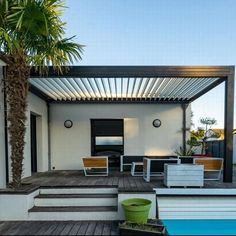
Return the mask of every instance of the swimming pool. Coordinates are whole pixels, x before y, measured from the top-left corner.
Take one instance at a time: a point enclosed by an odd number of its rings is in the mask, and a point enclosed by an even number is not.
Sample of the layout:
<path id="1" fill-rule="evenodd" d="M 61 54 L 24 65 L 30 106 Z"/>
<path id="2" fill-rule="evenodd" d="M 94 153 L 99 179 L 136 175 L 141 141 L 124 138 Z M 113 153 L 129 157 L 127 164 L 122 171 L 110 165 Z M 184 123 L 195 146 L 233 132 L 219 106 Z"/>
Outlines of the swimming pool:
<path id="1" fill-rule="evenodd" d="M 171 235 L 236 235 L 236 220 L 184 220 L 180 219 L 182 220 L 162 220 L 163 224 L 167 227 L 168 233 Z"/>

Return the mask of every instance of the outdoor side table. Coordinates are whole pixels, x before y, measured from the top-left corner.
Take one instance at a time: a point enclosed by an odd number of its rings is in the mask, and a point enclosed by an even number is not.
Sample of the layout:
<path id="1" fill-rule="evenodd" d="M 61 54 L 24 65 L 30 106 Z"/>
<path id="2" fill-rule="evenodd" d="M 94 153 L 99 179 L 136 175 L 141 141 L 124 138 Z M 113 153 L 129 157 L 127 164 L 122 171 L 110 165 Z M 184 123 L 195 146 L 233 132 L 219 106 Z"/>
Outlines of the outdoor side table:
<path id="1" fill-rule="evenodd" d="M 185 187 L 192 186 L 202 187 L 204 184 L 204 166 L 202 165 L 188 164 L 165 164 L 164 167 L 164 185 L 168 187 L 175 186 L 181 186 Z"/>
<path id="2" fill-rule="evenodd" d="M 161 176 L 161 178 L 164 174 L 164 164 L 167 163 L 180 163 L 180 160 L 177 158 L 169 156 L 155 156 L 153 157 L 145 157 L 143 160 L 143 177 L 146 182 L 150 182 L 151 175 L 152 176 Z"/>
<path id="3" fill-rule="evenodd" d="M 132 162 L 131 169 L 131 175 L 134 176 L 143 176 L 143 171 L 136 171 L 136 166 L 142 166 L 143 168 L 143 162 Z"/>

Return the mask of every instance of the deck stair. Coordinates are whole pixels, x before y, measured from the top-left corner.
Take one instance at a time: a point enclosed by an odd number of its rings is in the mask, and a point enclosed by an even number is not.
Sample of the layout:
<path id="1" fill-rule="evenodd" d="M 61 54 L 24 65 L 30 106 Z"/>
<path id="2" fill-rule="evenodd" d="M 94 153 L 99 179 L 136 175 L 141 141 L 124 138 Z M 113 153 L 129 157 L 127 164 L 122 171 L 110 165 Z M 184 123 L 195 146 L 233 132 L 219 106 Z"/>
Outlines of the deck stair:
<path id="1" fill-rule="evenodd" d="M 118 218 L 117 208 L 118 196 L 118 192 L 116 188 L 100 188 L 96 187 L 92 188 L 80 187 L 72 188 L 68 187 L 68 188 L 62 187 L 64 188 L 44 188 L 40 189 L 39 195 L 35 196 L 34 201 L 34 205 L 29 211 L 29 219 L 32 220 L 117 220 Z"/>

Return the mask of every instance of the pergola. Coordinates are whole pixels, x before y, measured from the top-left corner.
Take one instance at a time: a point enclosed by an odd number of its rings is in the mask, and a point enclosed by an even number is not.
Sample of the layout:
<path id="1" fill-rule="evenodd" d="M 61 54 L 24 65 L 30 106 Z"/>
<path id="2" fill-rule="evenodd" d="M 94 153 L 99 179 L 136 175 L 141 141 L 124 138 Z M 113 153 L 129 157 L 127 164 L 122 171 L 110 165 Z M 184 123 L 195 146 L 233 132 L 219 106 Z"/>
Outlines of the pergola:
<path id="1" fill-rule="evenodd" d="M 233 154 L 233 118 L 234 96 L 234 66 L 72 66 L 67 68 L 63 73 L 59 73 L 51 66 L 46 74 L 41 75 L 33 68 L 31 72 L 30 81 L 30 91 L 44 99 L 48 104 L 53 103 L 149 103 L 181 104 L 183 111 L 183 145 L 185 149 L 186 137 L 186 109 L 189 104 L 221 83 L 225 81 L 225 107 L 224 134 L 225 138 L 224 147 L 224 182 L 232 182 Z"/>

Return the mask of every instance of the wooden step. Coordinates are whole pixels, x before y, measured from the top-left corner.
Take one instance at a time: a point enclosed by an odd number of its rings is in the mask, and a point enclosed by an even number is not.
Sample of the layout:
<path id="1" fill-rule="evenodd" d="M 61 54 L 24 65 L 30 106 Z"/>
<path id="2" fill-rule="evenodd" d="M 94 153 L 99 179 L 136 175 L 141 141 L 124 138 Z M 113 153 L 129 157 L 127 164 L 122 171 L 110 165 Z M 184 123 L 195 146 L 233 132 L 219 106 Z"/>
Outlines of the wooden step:
<path id="1" fill-rule="evenodd" d="M 101 220 L 105 221 L 110 220 L 118 220 L 119 218 L 117 208 L 117 206 L 87 206 L 73 207 L 69 206 L 65 207 L 60 206 L 52 207 L 37 207 L 35 206 L 29 210 L 29 220 L 46 221 L 54 221 L 59 220 L 57 221 L 73 220 L 71 221 L 78 220 Z"/>
<path id="2" fill-rule="evenodd" d="M 118 194 L 41 194 L 39 195 L 38 195 L 34 198 L 117 198 L 118 196 Z"/>
<path id="3" fill-rule="evenodd" d="M 38 207 L 34 206 L 33 208 L 29 209 L 29 212 L 102 212 L 117 211 L 117 206 L 82 206 L 76 207 L 72 206 L 60 207 L 62 206 L 50 207 Z"/>
<path id="4" fill-rule="evenodd" d="M 87 211 L 88 209 L 73 209 L 76 210 L 84 210 L 82 211 L 72 211 L 72 209 L 62 209 L 64 208 L 50 209 L 55 211 L 46 211 L 46 209 L 43 209 L 45 211 L 38 211 L 38 210 L 42 210 L 42 207 L 41 209 L 37 208 L 37 209 L 37 212 L 35 208 L 30 212 L 28 214 L 29 218 L 28 219 L 32 221 L 79 221 L 77 220 L 86 221 L 104 221 L 119 220 L 119 216 L 117 211 L 112 211 L 110 210 L 115 210 L 117 208 L 110 208 L 112 207 L 104 208 L 100 208 L 100 209 L 93 207 L 93 209 L 89 209 L 91 211 Z M 102 211 L 94 211 L 96 210 L 104 210 Z"/>
<path id="5" fill-rule="evenodd" d="M 68 187 L 50 187 L 46 188 L 44 187 L 40 189 L 40 194 L 117 194 L 118 192 L 117 188 L 111 187 L 108 188 L 104 187 L 92 187 L 94 188 L 88 187 L 72 187 L 74 188 Z"/>
<path id="6" fill-rule="evenodd" d="M 59 206 L 64 207 L 71 206 L 75 207 L 80 206 L 117 206 L 118 202 L 118 195 L 116 194 L 41 194 L 37 196 L 36 196 L 34 200 L 34 205 L 40 207 L 54 207 Z"/>

